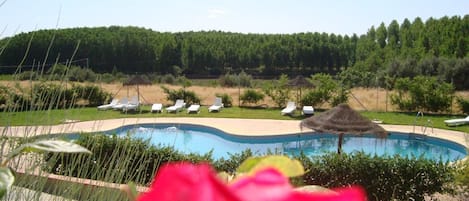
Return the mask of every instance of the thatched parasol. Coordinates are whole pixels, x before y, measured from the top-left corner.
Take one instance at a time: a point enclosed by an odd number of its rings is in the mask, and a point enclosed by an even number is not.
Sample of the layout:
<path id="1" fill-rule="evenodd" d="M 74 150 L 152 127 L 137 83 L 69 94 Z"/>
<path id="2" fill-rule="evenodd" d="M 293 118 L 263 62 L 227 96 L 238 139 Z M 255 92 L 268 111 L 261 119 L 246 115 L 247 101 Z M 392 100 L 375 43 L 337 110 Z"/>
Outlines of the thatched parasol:
<path id="1" fill-rule="evenodd" d="M 152 83 L 152 82 L 145 78 L 140 75 L 136 75 L 132 77 L 124 82 L 123 81 L 123 86 L 134 86 L 134 84 L 137 88 L 137 94 L 138 100 L 140 103 L 140 96 L 139 89 L 139 85 L 151 85 Z"/>
<path id="2" fill-rule="evenodd" d="M 288 86 L 297 88 L 299 91 L 299 95 L 297 97 L 297 102 L 299 102 L 301 97 L 301 92 L 302 88 L 310 88 L 315 86 L 310 82 L 303 76 L 302 75 L 298 75 L 293 79 L 288 81 Z"/>
<path id="3" fill-rule="evenodd" d="M 338 153 L 340 154 L 344 134 L 374 134 L 378 136 L 383 138 L 387 136 L 387 131 L 377 124 L 366 118 L 360 115 L 359 113 L 352 109 L 346 104 L 341 104 L 327 111 L 315 116 L 310 117 L 301 121 L 300 127 L 306 127 L 322 133 L 332 133 L 339 134 Z"/>

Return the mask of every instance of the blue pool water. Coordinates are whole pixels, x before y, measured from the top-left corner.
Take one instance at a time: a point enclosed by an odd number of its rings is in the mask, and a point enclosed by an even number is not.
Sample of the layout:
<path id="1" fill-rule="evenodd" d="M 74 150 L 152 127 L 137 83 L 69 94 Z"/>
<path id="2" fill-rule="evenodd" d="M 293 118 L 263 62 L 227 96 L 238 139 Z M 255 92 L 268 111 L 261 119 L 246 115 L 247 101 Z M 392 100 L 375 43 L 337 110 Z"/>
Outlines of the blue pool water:
<path id="1" fill-rule="evenodd" d="M 129 135 L 134 138 L 147 139 L 154 145 L 171 146 L 184 153 L 194 153 L 205 154 L 213 149 L 213 157 L 216 159 L 223 157 L 227 158 L 230 153 L 239 153 L 247 148 L 257 154 L 262 154 L 269 151 L 275 153 L 284 153 L 288 155 L 298 154 L 302 151 L 309 156 L 314 155 L 319 155 L 329 152 L 337 152 L 338 139 L 337 135 L 328 134 L 306 133 L 290 135 L 261 137 L 250 137 L 229 135 L 217 129 L 203 126 L 187 124 L 173 125 L 175 124 L 142 124 L 138 125 L 124 126 L 106 133 L 120 135 L 122 136 Z M 373 135 L 355 136 L 345 135 L 342 148 L 343 152 L 350 153 L 356 151 L 363 151 L 370 154 L 385 155 L 418 156 L 422 155 L 427 158 L 431 159 L 447 161 L 453 161 L 464 158 L 467 155 L 465 147 L 456 143 L 432 137 L 413 134 L 399 133 L 390 133 L 387 138 L 383 139 L 373 137 Z"/>

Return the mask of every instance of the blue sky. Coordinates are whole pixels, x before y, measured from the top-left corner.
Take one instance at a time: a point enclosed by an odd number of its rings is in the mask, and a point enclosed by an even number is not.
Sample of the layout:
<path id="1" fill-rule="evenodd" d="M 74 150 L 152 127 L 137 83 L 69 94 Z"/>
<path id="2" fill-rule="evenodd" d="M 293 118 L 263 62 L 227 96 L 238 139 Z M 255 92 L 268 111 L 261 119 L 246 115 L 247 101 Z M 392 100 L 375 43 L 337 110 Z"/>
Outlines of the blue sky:
<path id="1" fill-rule="evenodd" d="M 388 0 L 384 1 L 376 0 L 253 0 L 170 0 L 166 1 L 156 0 L 25 0 L 7 0 L 0 8 L 0 38 L 13 35 L 17 33 L 26 32 L 42 29 L 107 26 L 114 25 L 145 27 L 156 31 L 167 32 L 214 30 L 247 33 L 287 33 L 310 32 L 322 32 L 338 34 L 364 34 L 372 25 L 377 26 L 383 21 L 387 26 L 394 18 L 400 23 L 406 18 L 412 21 L 416 16 L 421 17 L 424 21 L 430 17 L 437 18 L 456 15 L 463 16 L 469 13 L 469 0 Z"/>

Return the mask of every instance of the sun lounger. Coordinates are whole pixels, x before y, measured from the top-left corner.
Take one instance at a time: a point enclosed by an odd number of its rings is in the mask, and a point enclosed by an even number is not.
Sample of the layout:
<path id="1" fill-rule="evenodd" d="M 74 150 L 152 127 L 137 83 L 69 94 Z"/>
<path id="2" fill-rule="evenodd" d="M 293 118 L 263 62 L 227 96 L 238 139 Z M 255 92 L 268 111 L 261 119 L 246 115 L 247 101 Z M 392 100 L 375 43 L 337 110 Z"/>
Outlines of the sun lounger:
<path id="1" fill-rule="evenodd" d="M 215 111 L 219 112 L 221 109 L 222 107 L 223 109 L 224 105 L 222 102 L 222 98 L 216 97 L 213 105 L 212 105 L 208 108 L 209 112 Z"/>
<path id="2" fill-rule="evenodd" d="M 123 105 L 122 111 L 124 112 L 131 111 L 137 111 L 139 108 L 139 101 L 137 96 L 133 96 L 131 100 L 127 104 Z"/>
<path id="3" fill-rule="evenodd" d="M 168 107 L 166 109 L 167 112 L 175 112 L 175 113 L 180 111 L 184 108 L 185 104 L 184 100 L 183 99 L 180 99 L 176 100 L 176 101 L 175 105 Z"/>
<path id="4" fill-rule="evenodd" d="M 200 105 L 196 104 L 192 104 L 194 105 L 190 105 L 188 109 L 187 107 L 187 113 L 199 113 L 200 111 Z"/>
<path id="5" fill-rule="evenodd" d="M 289 115 L 294 114 L 292 113 L 296 110 L 296 106 L 295 102 L 291 101 L 290 100 L 287 104 L 286 108 L 284 108 L 281 112 L 282 115 Z"/>
<path id="6" fill-rule="evenodd" d="M 162 112 L 163 106 L 161 103 L 156 103 L 154 104 L 153 104 L 151 108 L 151 112 Z"/>
<path id="7" fill-rule="evenodd" d="M 303 106 L 303 110 L 302 111 L 303 115 L 313 115 L 314 113 L 314 108 L 311 106 Z"/>
<path id="8" fill-rule="evenodd" d="M 108 104 L 101 105 L 96 108 L 99 110 L 104 110 L 113 109 L 111 108 L 119 103 L 119 100 L 115 98 Z"/>
<path id="9" fill-rule="evenodd" d="M 456 119 L 444 120 L 444 123 L 448 126 L 457 126 L 467 124 L 469 124 L 469 116 L 468 116 L 465 118 Z"/>
<path id="10" fill-rule="evenodd" d="M 129 98 L 125 97 L 121 99 L 116 105 L 112 106 L 112 109 L 117 110 L 122 110 L 125 105 L 128 104 L 128 99 Z"/>

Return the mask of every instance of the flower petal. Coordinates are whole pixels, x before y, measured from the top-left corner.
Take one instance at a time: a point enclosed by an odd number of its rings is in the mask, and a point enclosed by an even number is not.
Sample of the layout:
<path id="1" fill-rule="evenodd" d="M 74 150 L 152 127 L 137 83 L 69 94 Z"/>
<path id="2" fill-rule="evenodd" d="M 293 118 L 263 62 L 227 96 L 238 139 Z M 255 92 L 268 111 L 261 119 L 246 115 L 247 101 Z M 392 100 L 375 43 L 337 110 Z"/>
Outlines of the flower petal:
<path id="1" fill-rule="evenodd" d="M 138 197 L 138 201 L 151 201 L 155 200 L 162 201 L 216 201 L 237 201 L 239 200 L 234 194 L 229 191 L 228 187 L 217 178 L 215 173 L 208 164 L 195 165 L 188 163 L 170 163 L 161 167 L 150 188 L 150 191 L 142 194 Z"/>
<path id="2" fill-rule="evenodd" d="M 272 168 L 268 168 L 258 172 L 253 176 L 248 176 L 240 179 L 231 185 L 230 189 L 243 200 L 264 201 L 268 201 L 285 200 L 285 198 L 288 198 L 293 191 L 293 187 L 289 184 L 289 180 L 285 177 L 278 171 Z"/>

